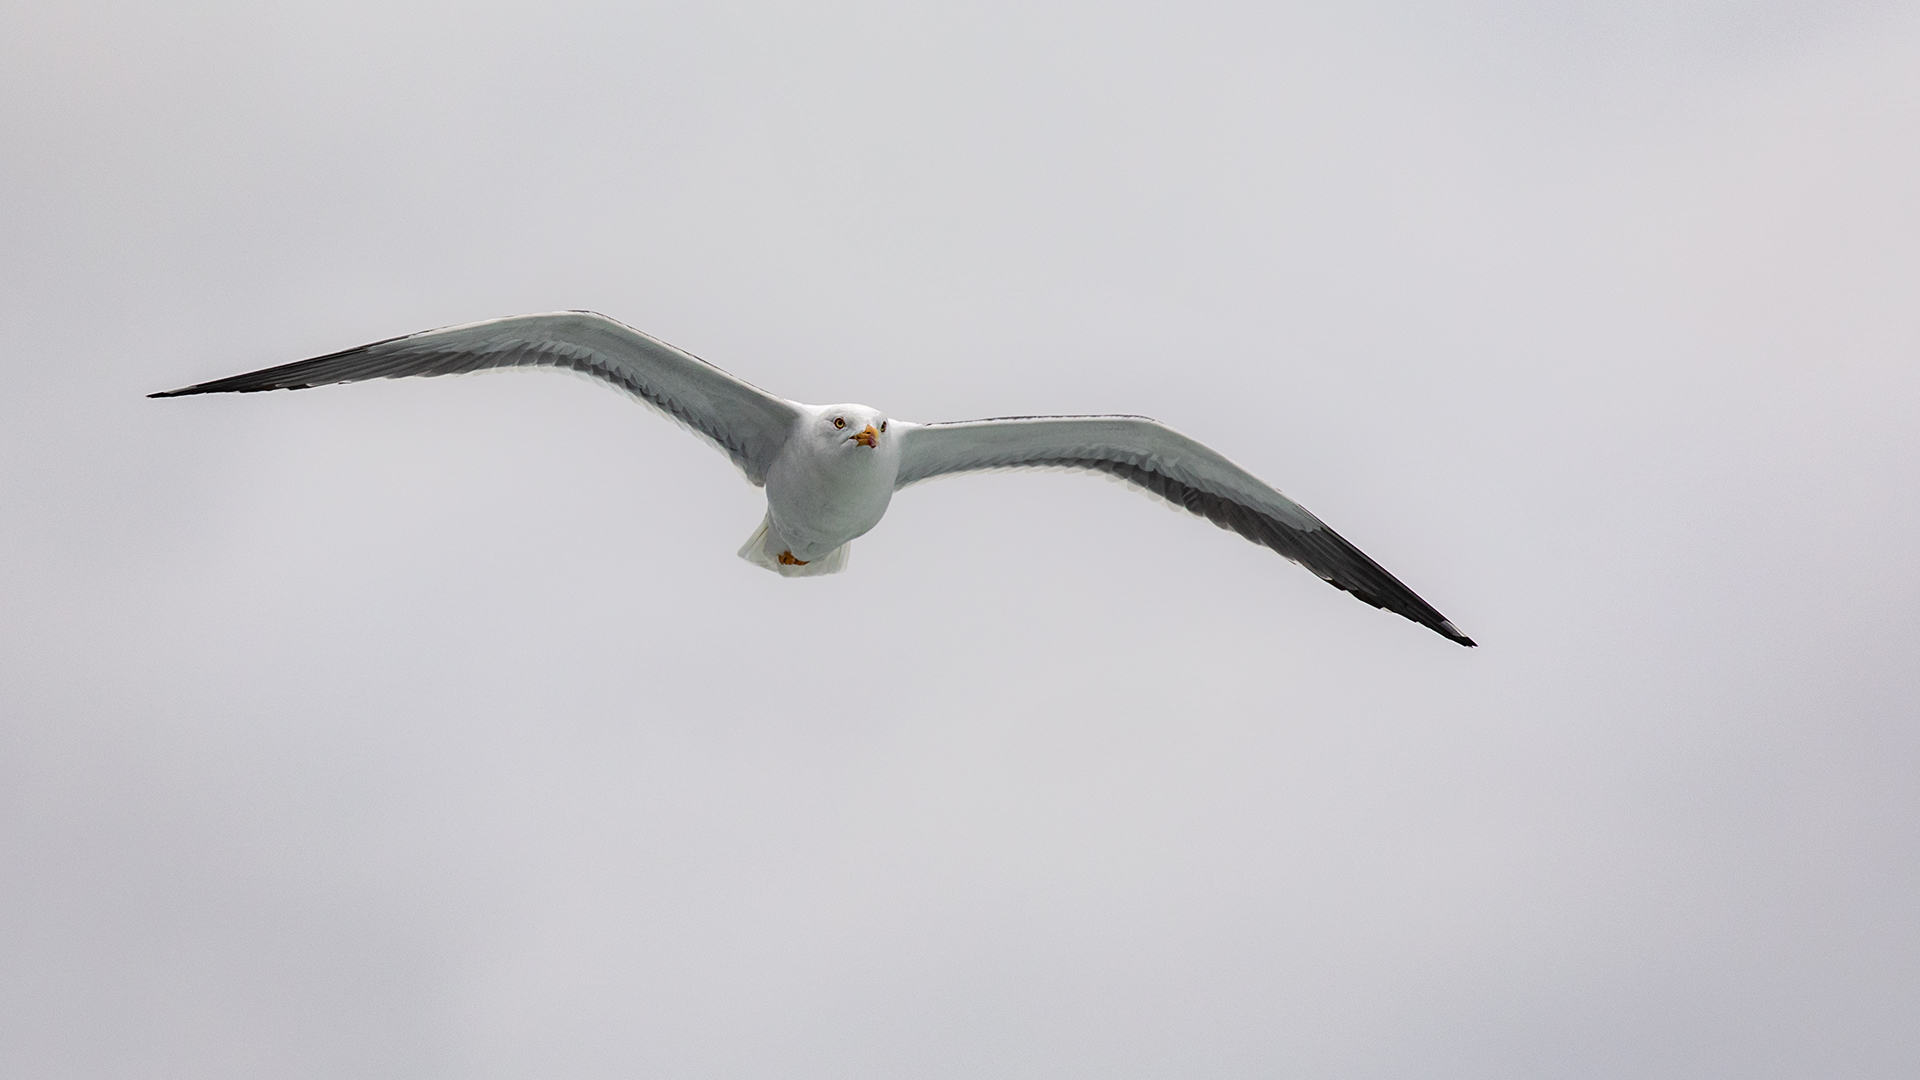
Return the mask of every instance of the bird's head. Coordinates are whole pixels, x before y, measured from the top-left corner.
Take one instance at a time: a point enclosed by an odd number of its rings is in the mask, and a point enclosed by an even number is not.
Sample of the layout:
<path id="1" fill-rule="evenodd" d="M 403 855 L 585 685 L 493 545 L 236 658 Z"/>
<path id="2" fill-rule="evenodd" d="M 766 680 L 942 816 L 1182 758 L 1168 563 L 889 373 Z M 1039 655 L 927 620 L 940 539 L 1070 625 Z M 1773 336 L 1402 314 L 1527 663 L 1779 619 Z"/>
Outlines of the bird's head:
<path id="1" fill-rule="evenodd" d="M 838 447 L 841 451 L 862 453 L 879 449 L 887 438 L 888 420 L 880 411 L 859 404 L 845 404 L 826 407 L 820 411 L 811 434 L 826 445 Z"/>

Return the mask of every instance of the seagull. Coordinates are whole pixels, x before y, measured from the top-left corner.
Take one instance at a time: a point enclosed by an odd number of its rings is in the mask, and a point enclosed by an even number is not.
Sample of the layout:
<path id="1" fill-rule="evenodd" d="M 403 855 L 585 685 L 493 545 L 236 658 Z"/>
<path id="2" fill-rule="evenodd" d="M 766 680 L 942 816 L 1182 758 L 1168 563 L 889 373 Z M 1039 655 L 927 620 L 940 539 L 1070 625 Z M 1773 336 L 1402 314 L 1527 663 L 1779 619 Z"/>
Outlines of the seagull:
<path id="1" fill-rule="evenodd" d="M 1066 468 L 1107 474 L 1284 556 L 1368 604 L 1400 615 L 1466 647 L 1475 644 L 1439 612 L 1303 507 L 1205 445 L 1147 417 L 1128 415 L 1017 416 L 923 424 L 892 419 L 882 411 L 861 404 L 808 405 L 768 393 L 678 348 L 596 312 L 573 311 L 509 317 L 424 331 L 313 358 L 150 395 L 157 398 L 213 393 L 292 390 L 381 378 L 449 375 L 512 367 L 552 367 L 582 373 L 626 391 L 717 446 L 767 497 L 767 514 L 738 554 L 750 562 L 788 577 L 832 574 L 847 567 L 849 543 L 877 526 L 897 489 L 950 474 L 1025 467 Z"/>

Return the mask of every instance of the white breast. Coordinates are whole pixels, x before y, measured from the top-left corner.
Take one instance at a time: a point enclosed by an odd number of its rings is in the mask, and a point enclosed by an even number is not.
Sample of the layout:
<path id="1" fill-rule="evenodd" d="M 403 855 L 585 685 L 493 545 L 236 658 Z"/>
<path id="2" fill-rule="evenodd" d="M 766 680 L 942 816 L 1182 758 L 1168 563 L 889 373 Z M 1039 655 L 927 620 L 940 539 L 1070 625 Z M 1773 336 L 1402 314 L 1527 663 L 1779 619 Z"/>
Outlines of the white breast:
<path id="1" fill-rule="evenodd" d="M 791 438 L 768 472 L 765 486 L 774 533 L 796 558 L 807 560 L 823 556 L 874 527 L 884 515 L 894 489 L 900 461 L 899 442 L 882 436 L 875 448 L 803 438 Z"/>

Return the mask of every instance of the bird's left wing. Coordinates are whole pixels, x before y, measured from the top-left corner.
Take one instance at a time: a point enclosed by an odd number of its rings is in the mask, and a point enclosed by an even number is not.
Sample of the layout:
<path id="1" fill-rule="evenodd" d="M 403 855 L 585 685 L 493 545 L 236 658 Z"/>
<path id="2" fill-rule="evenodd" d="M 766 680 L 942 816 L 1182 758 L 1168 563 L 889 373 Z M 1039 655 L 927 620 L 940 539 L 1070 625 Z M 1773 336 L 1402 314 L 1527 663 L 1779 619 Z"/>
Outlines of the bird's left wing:
<path id="1" fill-rule="evenodd" d="M 511 317 L 421 332 L 306 360 L 151 395 L 155 397 L 304 388 L 371 379 L 447 375 L 510 367 L 557 367 L 587 374 L 627 391 L 716 445 L 757 485 L 764 484 L 765 474 L 800 414 L 794 403 L 766 392 L 686 352 L 607 317 L 591 312 L 561 312 Z"/>
<path id="2" fill-rule="evenodd" d="M 1211 449 L 1149 418 L 1130 416 L 1006 417 L 929 425 L 902 424 L 899 487 L 947 474 L 1007 468 L 1060 467 L 1105 472 L 1274 550 L 1364 602 L 1401 615 L 1465 646 L 1475 644 L 1434 608 L 1303 507 Z"/>

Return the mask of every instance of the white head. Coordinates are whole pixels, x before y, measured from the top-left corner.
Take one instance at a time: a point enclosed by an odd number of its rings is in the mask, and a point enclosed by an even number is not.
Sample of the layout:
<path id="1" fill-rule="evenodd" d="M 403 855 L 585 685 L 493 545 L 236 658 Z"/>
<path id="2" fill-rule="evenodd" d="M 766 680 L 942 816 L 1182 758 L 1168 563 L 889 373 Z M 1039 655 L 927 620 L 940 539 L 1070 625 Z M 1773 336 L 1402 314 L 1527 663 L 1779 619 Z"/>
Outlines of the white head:
<path id="1" fill-rule="evenodd" d="M 849 462 L 870 460 L 867 455 L 892 456 L 881 451 L 892 451 L 888 419 L 881 411 L 860 404 L 841 404 L 817 408 L 803 435 L 822 453 L 830 455 L 859 455 L 843 458 Z"/>

